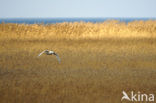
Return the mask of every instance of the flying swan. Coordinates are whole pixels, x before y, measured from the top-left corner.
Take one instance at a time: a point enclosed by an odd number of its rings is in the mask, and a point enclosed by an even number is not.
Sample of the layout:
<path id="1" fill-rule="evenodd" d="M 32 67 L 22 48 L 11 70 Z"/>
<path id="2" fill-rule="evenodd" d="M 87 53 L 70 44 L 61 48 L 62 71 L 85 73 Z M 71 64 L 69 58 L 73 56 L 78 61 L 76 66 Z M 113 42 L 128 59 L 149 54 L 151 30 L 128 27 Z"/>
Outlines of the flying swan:
<path id="1" fill-rule="evenodd" d="M 44 53 L 47 55 L 55 55 L 59 63 L 60 63 L 61 60 L 60 59 L 58 55 L 53 51 L 47 50 L 45 50 L 41 52 L 38 56 L 38 57 L 42 55 Z"/>

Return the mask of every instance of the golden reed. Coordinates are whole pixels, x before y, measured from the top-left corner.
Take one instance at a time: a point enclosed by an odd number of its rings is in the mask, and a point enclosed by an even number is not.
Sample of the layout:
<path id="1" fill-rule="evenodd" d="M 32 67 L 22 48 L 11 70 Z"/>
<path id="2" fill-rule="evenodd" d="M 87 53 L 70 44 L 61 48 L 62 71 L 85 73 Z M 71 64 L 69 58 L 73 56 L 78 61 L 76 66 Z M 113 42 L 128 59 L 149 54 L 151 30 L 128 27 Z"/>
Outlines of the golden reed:
<path id="1" fill-rule="evenodd" d="M 112 21 L 106 21 L 102 23 L 88 23 L 82 22 L 66 23 L 68 22 L 62 23 L 50 24 L 46 25 L 42 24 L 17 24 L 7 23 L 9 24 L 1 23 L 0 26 L 0 39 L 39 39 L 37 40 L 45 39 L 43 40 L 51 39 L 55 40 L 60 39 L 70 39 L 74 40 L 83 39 L 94 39 L 113 38 L 130 38 L 128 37 L 134 38 L 138 37 L 139 38 L 155 38 L 156 36 L 156 20 L 140 21 L 135 21 L 127 23 L 121 22 L 114 20 L 110 20 Z"/>

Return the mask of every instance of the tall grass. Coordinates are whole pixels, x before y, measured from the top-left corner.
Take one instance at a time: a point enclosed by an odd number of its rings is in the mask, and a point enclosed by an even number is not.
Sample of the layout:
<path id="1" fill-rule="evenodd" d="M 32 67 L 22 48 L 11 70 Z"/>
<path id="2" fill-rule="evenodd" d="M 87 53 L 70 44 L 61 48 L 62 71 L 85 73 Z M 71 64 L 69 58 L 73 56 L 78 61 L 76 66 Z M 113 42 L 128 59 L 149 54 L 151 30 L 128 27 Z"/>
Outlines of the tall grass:
<path id="1" fill-rule="evenodd" d="M 6 24 L 4 23 L 0 24 L 0 39 L 4 38 L 17 39 L 35 39 L 39 40 L 43 39 L 45 40 L 50 39 L 57 39 L 55 40 L 62 39 L 70 39 L 74 40 L 83 39 L 94 39 L 113 38 L 127 38 L 129 37 L 134 38 L 138 37 L 139 38 L 145 38 L 143 37 L 150 38 L 155 38 L 156 36 L 156 21 L 148 20 L 150 21 L 136 21 L 130 22 L 127 24 L 123 23 L 125 22 L 121 22 L 114 20 L 112 21 L 106 21 L 102 23 L 86 23 L 82 22 L 78 23 L 79 22 L 69 23 L 61 23 L 45 25 L 41 24 L 30 24 L 32 25 L 24 24 L 9 24 L 11 23 Z"/>
<path id="2" fill-rule="evenodd" d="M 156 94 L 156 72 L 156 21 L 148 20 L 150 21 L 134 21 L 127 24 L 116 21 L 108 21 L 101 23 L 86 23 L 82 22 L 78 23 L 62 23 L 45 25 L 41 24 L 6 24 L 4 23 L 0 24 L 0 103 L 121 103 L 122 91 L 131 92 L 131 91 L 145 93 L 152 93 Z M 61 63 L 59 64 L 54 56 L 43 55 L 39 58 L 37 58 L 37 54 L 46 49 L 54 50 L 61 57 Z M 122 101 L 126 103 L 129 101 Z"/>

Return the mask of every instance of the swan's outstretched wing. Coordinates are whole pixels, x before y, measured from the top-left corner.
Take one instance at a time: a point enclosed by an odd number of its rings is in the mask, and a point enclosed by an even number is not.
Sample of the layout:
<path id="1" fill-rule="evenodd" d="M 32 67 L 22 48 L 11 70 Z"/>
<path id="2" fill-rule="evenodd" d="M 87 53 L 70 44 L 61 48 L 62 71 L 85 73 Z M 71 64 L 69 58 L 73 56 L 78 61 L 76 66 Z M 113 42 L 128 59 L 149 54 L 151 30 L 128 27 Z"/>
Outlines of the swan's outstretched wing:
<path id="1" fill-rule="evenodd" d="M 45 50 L 41 52 L 38 56 L 38 57 L 42 55 L 45 51 Z"/>
<path id="2" fill-rule="evenodd" d="M 56 57 L 59 63 L 61 62 L 61 61 L 59 57 L 55 52 L 54 54 Z"/>

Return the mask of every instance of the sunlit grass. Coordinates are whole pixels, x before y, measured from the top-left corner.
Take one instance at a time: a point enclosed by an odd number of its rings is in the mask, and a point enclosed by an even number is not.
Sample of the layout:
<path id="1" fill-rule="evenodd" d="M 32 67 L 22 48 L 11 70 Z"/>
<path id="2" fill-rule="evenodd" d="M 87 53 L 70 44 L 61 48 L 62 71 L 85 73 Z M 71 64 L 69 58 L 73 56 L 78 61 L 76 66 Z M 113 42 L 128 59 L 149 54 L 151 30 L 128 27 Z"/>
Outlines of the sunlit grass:
<path id="1" fill-rule="evenodd" d="M 156 21 L 139 21 L 131 22 L 127 24 L 115 21 L 105 21 L 107 22 L 94 24 L 92 23 L 64 23 L 47 25 L 39 24 L 25 25 L 27 24 L 6 24 L 4 23 L 0 24 L 0 102 L 3 103 L 73 103 L 121 103 L 122 91 L 138 91 L 146 93 L 155 93 L 156 82 Z M 53 50 L 58 53 L 61 59 L 61 64 L 58 63 L 55 56 L 42 55 L 39 59 L 37 56 L 41 51 L 46 49 Z"/>
<path id="2" fill-rule="evenodd" d="M 102 23 L 86 23 L 82 22 L 78 23 L 79 22 L 71 23 L 61 23 L 45 25 L 41 24 L 33 24 L 29 25 L 23 24 L 6 24 L 4 23 L 0 24 L 0 36 L 2 40 L 2 38 L 13 39 L 28 39 L 47 40 L 56 39 L 54 40 L 63 39 L 73 40 L 86 39 L 94 39 L 113 38 L 126 38 L 130 37 L 137 38 L 135 37 L 141 38 L 145 38 L 143 37 L 150 38 L 155 38 L 156 36 L 156 21 L 148 20 L 150 21 L 136 21 L 130 22 L 127 24 L 123 23 L 125 22 L 114 21 L 116 20 L 112 21 L 106 21 Z"/>

